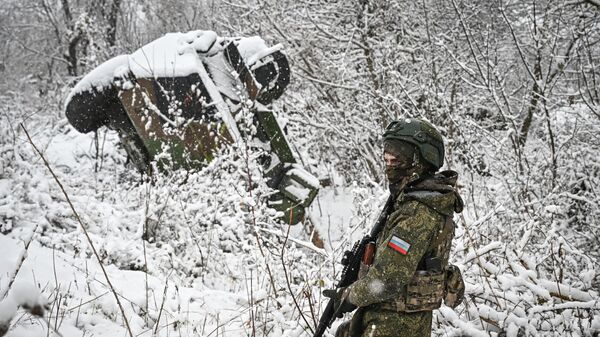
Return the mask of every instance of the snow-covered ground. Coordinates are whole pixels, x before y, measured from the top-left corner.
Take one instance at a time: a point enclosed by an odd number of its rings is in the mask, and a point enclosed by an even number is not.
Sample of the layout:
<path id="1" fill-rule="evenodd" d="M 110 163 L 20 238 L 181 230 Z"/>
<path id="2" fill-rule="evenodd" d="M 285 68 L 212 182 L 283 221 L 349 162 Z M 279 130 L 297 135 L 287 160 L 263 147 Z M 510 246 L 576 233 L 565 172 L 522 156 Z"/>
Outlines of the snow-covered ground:
<path id="1" fill-rule="evenodd" d="M 81 134 L 71 128 L 64 118 L 17 112 L 6 115 L 0 128 L 0 330 L 7 329 L 6 336 L 128 336 L 125 318 L 134 336 L 309 336 L 324 302 L 320 290 L 333 284 L 343 250 L 367 231 L 386 197 L 381 187 L 367 187 L 336 181 L 335 185 L 321 190 L 309 214 L 324 243 L 324 250 L 311 245 L 308 230 L 299 225 L 290 228 L 275 221 L 276 214 L 261 201 L 261 194 L 267 192 L 256 165 L 226 152 L 199 173 L 175 173 L 147 181 L 125 164 L 126 158 L 114 132 L 100 130 L 97 143 L 92 134 Z M 518 251 L 530 240 L 532 227 L 526 227 L 521 241 L 509 242 L 487 225 L 496 217 L 512 213 L 502 204 L 479 215 L 474 204 L 469 205 L 459 222 L 453 260 L 463 271 L 467 286 L 467 300 L 455 310 L 442 306 L 434 320 L 435 335 L 446 336 L 597 336 L 600 330 L 599 295 L 592 285 L 598 272 L 597 260 L 582 256 L 564 240 L 556 241 L 564 255 L 540 256 Z M 19 127 L 21 120 L 63 185 L 90 236 L 114 289 L 111 289 L 97 259 L 60 188 Z M 564 283 L 558 282 L 538 266 L 549 259 L 557 259 L 558 271 L 566 263 Z M 249 193 L 246 188 L 249 174 L 258 187 Z M 486 237 L 486 245 L 477 240 L 491 233 L 498 236 Z M 579 275 L 569 276 L 568 268 L 579 270 Z M 119 297 L 122 308 L 116 303 L 115 294 Z"/>
<path id="2" fill-rule="evenodd" d="M 126 158 L 114 132 L 99 132 L 100 155 L 97 159 L 93 134 L 79 134 L 61 119 L 53 129 L 34 122 L 24 124 L 61 182 L 88 232 L 119 298 L 131 330 L 135 336 L 167 335 L 234 336 L 257 334 L 297 336 L 305 333 L 288 290 L 295 291 L 303 309 L 309 308 L 303 289 L 323 284 L 320 274 L 328 275 L 332 260 L 339 258 L 331 252 L 338 252 L 352 220 L 352 194 L 339 187 L 324 189 L 311 211 L 311 216 L 327 245 L 324 250 L 313 246 L 301 225 L 291 227 L 283 258 L 281 254 L 288 228 L 272 221 L 275 213 L 258 204 L 258 196 L 249 194 L 240 183 L 246 169 L 238 166 L 231 175 L 226 155 L 199 173 L 184 177 L 177 174 L 159 177 L 153 182 L 142 181 L 138 173 L 124 165 Z M 0 237 L 0 295 L 8 294 L 0 310 L 0 322 L 9 328 L 8 336 L 45 336 L 49 333 L 64 336 L 127 336 L 122 313 L 80 226 L 56 182 L 20 129 L 14 144 L 7 141 L 0 182 L 0 215 L 2 233 Z M 16 316 L 10 314 L 25 300 L 20 289 L 35 291 L 36 302 L 45 307 L 43 317 L 34 316 L 21 306 Z M 262 214 L 251 220 L 248 205 L 254 205 Z M 282 265 L 284 258 L 291 282 L 288 288 Z M 149 240 L 143 239 L 146 227 Z M 269 285 L 275 283 L 275 292 Z"/>

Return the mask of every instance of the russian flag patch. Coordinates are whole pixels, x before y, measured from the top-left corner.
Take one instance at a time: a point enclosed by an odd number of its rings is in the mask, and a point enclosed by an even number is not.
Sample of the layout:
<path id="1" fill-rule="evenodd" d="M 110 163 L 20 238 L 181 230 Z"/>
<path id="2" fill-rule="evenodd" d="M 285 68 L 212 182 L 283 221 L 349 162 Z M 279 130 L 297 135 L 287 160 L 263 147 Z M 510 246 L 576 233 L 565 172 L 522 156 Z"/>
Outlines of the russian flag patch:
<path id="1" fill-rule="evenodd" d="M 404 255 L 406 255 L 407 254 L 409 250 L 411 245 L 405 241 L 394 235 L 393 235 L 388 244 L 389 247 L 398 252 Z"/>

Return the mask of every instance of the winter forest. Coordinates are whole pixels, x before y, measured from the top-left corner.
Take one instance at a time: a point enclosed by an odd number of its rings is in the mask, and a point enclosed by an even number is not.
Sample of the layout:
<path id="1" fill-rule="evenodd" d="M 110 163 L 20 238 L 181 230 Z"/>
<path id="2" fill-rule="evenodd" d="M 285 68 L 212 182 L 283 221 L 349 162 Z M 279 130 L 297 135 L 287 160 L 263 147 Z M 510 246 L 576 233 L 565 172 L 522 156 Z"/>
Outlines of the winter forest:
<path id="1" fill-rule="evenodd" d="M 382 159 L 382 133 L 389 121 L 420 116 L 437 126 L 445 138 L 445 168 L 457 171 L 465 209 L 454 217 L 457 227 L 450 258 L 462 271 L 466 286 L 465 301 L 455 309 L 443 306 L 434 312 L 433 336 L 600 336 L 600 0 L 422 0 L 418 1 L 188 0 L 1 0 L 0 5 L 0 336 L 110 337 L 117 336 L 312 336 L 326 301 L 321 291 L 334 286 L 342 268 L 340 258 L 372 227 L 389 194 Z M 65 103 L 72 88 L 89 72 L 112 57 L 130 53 L 166 33 L 211 30 L 220 36 L 261 37 L 270 47 L 280 43 L 291 65 L 291 83 L 272 108 L 298 163 L 322 182 L 317 196 L 301 224 L 283 223 L 264 199 L 270 192 L 252 149 L 227 149 L 200 170 L 156 173 L 150 180 L 132 166 L 116 132 L 103 128 L 86 134 L 76 131 L 65 118 Z M 330 337 L 343 319 L 338 319 L 325 335 Z"/>

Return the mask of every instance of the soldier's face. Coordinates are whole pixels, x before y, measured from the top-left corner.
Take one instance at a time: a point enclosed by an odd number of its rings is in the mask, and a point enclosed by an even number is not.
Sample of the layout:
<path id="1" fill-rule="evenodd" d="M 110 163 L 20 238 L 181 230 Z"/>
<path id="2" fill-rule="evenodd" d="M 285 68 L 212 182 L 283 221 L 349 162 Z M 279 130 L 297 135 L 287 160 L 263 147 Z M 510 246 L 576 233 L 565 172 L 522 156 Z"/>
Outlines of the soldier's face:
<path id="1" fill-rule="evenodd" d="M 384 152 L 384 159 L 386 167 L 392 166 L 396 166 L 397 164 L 397 157 L 387 152 Z"/>
<path id="2" fill-rule="evenodd" d="M 391 153 L 386 151 L 385 153 L 384 151 L 384 159 L 386 167 L 386 169 L 391 168 L 408 168 L 412 162 L 412 158 L 407 157 L 409 156 L 404 156 L 402 153 L 394 154 Z"/>
<path id="3" fill-rule="evenodd" d="M 408 169 L 412 167 L 412 158 L 402 153 L 396 153 L 396 154 L 386 151 L 384 153 L 385 169 L 386 175 L 390 184 L 395 184 L 399 183 L 402 179 L 408 175 Z"/>

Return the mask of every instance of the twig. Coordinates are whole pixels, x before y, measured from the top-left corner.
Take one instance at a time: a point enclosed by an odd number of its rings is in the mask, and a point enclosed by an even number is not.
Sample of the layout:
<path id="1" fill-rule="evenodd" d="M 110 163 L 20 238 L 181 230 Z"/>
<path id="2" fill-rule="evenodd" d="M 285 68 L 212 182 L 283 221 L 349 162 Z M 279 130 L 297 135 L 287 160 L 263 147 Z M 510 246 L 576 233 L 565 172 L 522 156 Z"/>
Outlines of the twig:
<path id="1" fill-rule="evenodd" d="M 55 249 L 54 245 L 53 244 L 52 251 L 52 262 L 53 272 L 55 284 L 55 288 L 57 300 L 56 311 L 56 315 L 54 324 L 55 330 L 58 330 L 58 318 L 60 314 L 60 308 L 62 296 L 60 293 L 60 286 L 58 282 L 57 274 L 56 270 Z M 50 314 L 51 316 L 52 311 L 51 309 Z"/>
<path id="2" fill-rule="evenodd" d="M 482 83 L 487 84 L 489 80 L 486 76 L 479 61 L 471 40 L 471 36 L 469 33 L 470 29 L 468 29 L 461 12 L 458 7 L 458 6 L 454 0 L 452 0 L 452 4 L 458 16 L 461 26 L 466 38 L 468 43 L 469 49 L 477 67 L 479 73 L 482 79 Z"/>
<path id="3" fill-rule="evenodd" d="M 20 270 L 24 262 L 27 257 L 27 254 L 29 246 L 33 240 L 33 237 L 38 227 L 38 225 L 36 225 L 32 232 L 31 237 L 29 238 L 27 242 L 23 241 L 24 245 L 24 250 L 20 260 L 19 263 L 14 271 L 13 275 L 10 276 L 10 280 L 7 287 L 2 292 L 0 299 L 1 300 L 5 298 L 12 286 L 16 278 L 16 277 Z"/>
<path id="4" fill-rule="evenodd" d="M 533 73 L 529 64 L 526 60 L 525 56 L 515 32 L 512 25 L 506 15 L 503 4 L 499 8 L 502 16 L 504 20 L 508 27 L 516 47 L 519 55 L 529 75 L 534 83 L 537 82 L 536 76 Z"/>
<path id="5" fill-rule="evenodd" d="M 142 240 L 144 259 L 145 286 L 145 312 L 146 310 L 145 321 L 148 325 L 149 307 L 149 297 L 148 276 L 148 269 L 147 258 L 146 247 L 145 243 L 146 239 L 149 239 L 148 232 L 148 226 L 147 226 L 149 218 L 148 216 L 149 208 L 149 203 L 150 185 L 148 185 L 146 189 L 145 215 Z"/>
<path id="6" fill-rule="evenodd" d="M 54 318 L 54 329 L 57 330 L 58 330 L 58 320 L 60 313 L 60 306 L 63 298 L 61 294 L 59 294 L 59 290 L 57 287 L 56 292 L 57 290 L 56 301 L 56 314 Z M 52 312 L 52 310 L 49 314 L 49 318 L 50 318 L 51 318 Z M 49 323 L 51 322 L 50 319 L 49 319 Z"/>
<path id="7" fill-rule="evenodd" d="M 256 239 L 259 250 L 264 260 L 266 269 L 268 274 L 272 289 L 276 298 L 278 296 L 277 291 L 272 273 L 269 265 L 266 260 L 266 256 L 263 249 L 263 244 L 258 233 L 256 223 L 256 216 L 255 212 L 254 205 L 250 205 L 251 214 L 252 214 L 253 233 Z M 249 154 L 248 145 L 249 144 L 245 143 L 245 162 L 247 174 L 248 184 L 248 192 L 251 198 L 253 198 L 252 189 L 252 179 L 249 164 Z"/>
<path id="8" fill-rule="evenodd" d="M 312 300 L 312 295 L 310 291 L 310 290 L 305 289 L 304 292 L 305 296 L 306 296 L 313 321 L 314 325 L 317 326 L 317 319 L 316 314 L 314 310 L 314 304 Z"/>
<path id="9" fill-rule="evenodd" d="M 341 84 L 331 82 L 312 77 L 309 75 L 303 75 L 303 74 L 299 72 L 295 73 L 295 74 L 307 80 L 323 85 L 325 85 L 333 87 L 352 91 L 361 92 L 370 96 L 375 97 L 374 94 L 363 89 L 358 87 L 349 86 Z"/>
<path id="10" fill-rule="evenodd" d="M 168 286 L 168 279 L 170 275 L 170 273 L 167 277 L 167 278 L 165 281 L 165 285 L 163 293 L 163 297 L 161 303 L 161 308 L 160 306 L 158 317 L 156 322 L 155 329 L 153 335 L 156 336 L 158 329 L 160 325 L 160 320 L 166 298 Z"/>
<path id="11" fill-rule="evenodd" d="M 582 0 L 585 2 L 591 5 L 596 6 L 599 10 L 600 8 L 600 1 L 596 0 Z"/>
<path id="12" fill-rule="evenodd" d="M 86 228 L 83 223 L 79 215 L 75 209 L 71 201 L 62 184 L 50 166 L 46 159 L 33 142 L 28 132 L 21 122 L 20 125 L 27 137 L 29 142 L 41 158 L 48 169 L 59 186 L 69 205 L 76 219 L 80 225 L 91 248 L 100 266 L 109 287 L 115 298 L 124 320 L 129 336 L 134 337 L 127 318 L 125 314 L 124 309 L 114 288 L 110 280 L 99 255 Z"/>
<path id="13" fill-rule="evenodd" d="M 65 310 L 65 312 L 69 312 L 74 310 L 76 309 L 80 309 L 82 306 L 92 302 L 100 298 L 109 293 L 109 291 L 106 291 L 100 295 L 96 296 L 93 298 L 84 302 L 80 298 L 80 304 Z M 78 311 L 79 313 L 79 310 Z"/>
<path id="14" fill-rule="evenodd" d="M 314 334 L 314 330 L 311 325 L 310 325 L 298 303 L 296 298 L 292 290 L 284 258 L 285 254 L 285 249 L 289 235 L 292 224 L 291 226 L 292 221 L 291 221 L 293 213 L 293 209 L 290 209 L 290 223 L 288 226 L 287 232 L 282 246 L 281 255 L 281 261 L 288 290 L 292 298 L 294 303 L 306 325 L 311 332 L 311 334 Z"/>
<path id="15" fill-rule="evenodd" d="M 288 238 L 287 241 L 290 241 L 295 243 L 305 248 L 309 249 L 323 257 L 329 258 L 330 256 L 325 249 L 320 248 L 315 246 L 311 243 L 304 241 L 292 238 Z M 256 229 L 260 231 L 264 232 L 284 238 L 285 238 L 285 236 L 277 231 L 268 229 L 266 228 L 257 227 Z"/>
<path id="16" fill-rule="evenodd" d="M 252 330 L 251 337 L 255 337 L 256 335 L 255 317 L 254 312 L 254 304 L 253 283 L 253 274 L 251 269 L 250 272 L 250 314 L 251 324 Z"/>
<path id="17" fill-rule="evenodd" d="M 46 318 L 42 316 L 43 317 L 38 317 L 43 321 L 44 321 L 49 329 L 53 330 L 53 333 L 60 337 L 63 337 L 63 335 L 58 331 L 56 327 L 54 328 L 53 329 L 50 323 Z"/>
<path id="18" fill-rule="evenodd" d="M 466 220 L 462 214 L 461 215 L 464 225 L 464 229 L 470 244 L 474 251 L 477 259 L 477 263 L 481 269 L 487 271 L 484 267 L 481 261 L 482 259 L 481 255 L 477 251 L 475 247 L 474 241 L 470 233 Z M 491 292 L 496 301 L 496 303 L 501 309 L 502 307 L 499 299 L 489 281 L 488 276 L 482 276 L 490 289 Z M 488 218 L 496 212 L 496 209 L 495 209 L 487 215 L 480 221 L 482 221 Z"/>

